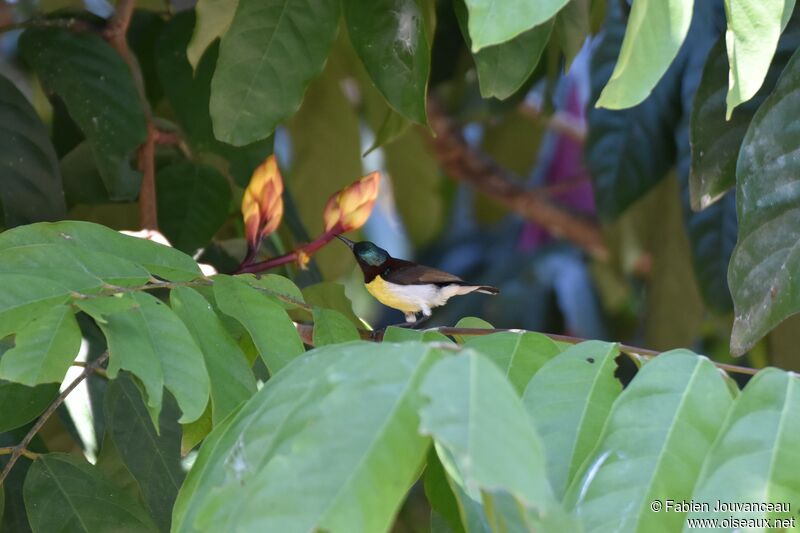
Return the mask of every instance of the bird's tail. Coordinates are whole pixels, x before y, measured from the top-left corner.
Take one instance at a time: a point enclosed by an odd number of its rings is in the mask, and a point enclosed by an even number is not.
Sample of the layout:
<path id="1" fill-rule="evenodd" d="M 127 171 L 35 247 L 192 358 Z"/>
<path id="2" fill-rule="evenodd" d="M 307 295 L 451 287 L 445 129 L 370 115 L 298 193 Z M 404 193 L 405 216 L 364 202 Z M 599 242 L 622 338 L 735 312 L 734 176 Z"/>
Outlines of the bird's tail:
<path id="1" fill-rule="evenodd" d="M 500 293 L 500 290 L 498 288 L 491 286 L 480 286 L 476 288 L 475 287 L 475 292 L 483 293 L 486 294 L 495 295 Z"/>

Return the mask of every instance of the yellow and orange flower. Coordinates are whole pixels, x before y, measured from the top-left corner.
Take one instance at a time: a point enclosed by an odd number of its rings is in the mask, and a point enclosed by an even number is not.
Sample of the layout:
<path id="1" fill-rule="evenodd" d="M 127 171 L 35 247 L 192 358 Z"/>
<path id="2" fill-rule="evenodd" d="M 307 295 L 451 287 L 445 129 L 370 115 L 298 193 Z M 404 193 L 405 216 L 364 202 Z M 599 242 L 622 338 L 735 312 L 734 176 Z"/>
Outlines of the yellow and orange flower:
<path id="1" fill-rule="evenodd" d="M 379 172 L 374 172 L 360 179 L 331 196 L 326 204 L 323 215 L 325 231 L 335 230 L 336 233 L 343 233 L 357 229 L 365 223 L 371 213 L 379 191 L 380 177 Z"/>
<path id="2" fill-rule="evenodd" d="M 261 165 L 256 168 L 246 189 L 242 201 L 241 208 L 244 219 L 246 237 L 250 248 L 255 249 L 262 238 L 267 236 L 276 230 L 281 221 L 284 210 L 282 196 L 284 187 L 281 175 L 274 155 L 270 155 Z"/>

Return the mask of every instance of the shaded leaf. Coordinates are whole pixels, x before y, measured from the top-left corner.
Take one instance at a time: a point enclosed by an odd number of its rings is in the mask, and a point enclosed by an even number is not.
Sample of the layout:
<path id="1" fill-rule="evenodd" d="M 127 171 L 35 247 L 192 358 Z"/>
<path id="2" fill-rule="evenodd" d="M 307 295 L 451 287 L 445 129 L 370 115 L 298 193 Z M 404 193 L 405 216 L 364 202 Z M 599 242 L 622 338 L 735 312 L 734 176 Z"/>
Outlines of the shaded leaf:
<path id="1" fill-rule="evenodd" d="M 125 464 L 124 460 L 109 433 L 104 433 L 99 453 L 95 465 L 105 478 L 119 488 L 130 498 L 139 501 L 142 505 L 146 507 L 145 501 L 138 483 L 136 479 Z"/>
<path id="2" fill-rule="evenodd" d="M 328 344 L 342 343 L 361 339 L 358 331 L 350 320 L 338 311 L 332 309 L 318 308 L 314 308 L 313 315 L 314 326 L 313 331 L 313 340 L 314 346 L 322 346 Z"/>
<path id="3" fill-rule="evenodd" d="M 461 521 L 459 505 L 446 473 L 436 453 L 432 448 L 428 453 L 424 475 L 424 491 L 433 513 L 438 513 L 446 522 L 450 530 L 454 533 L 460 533 L 466 531 Z"/>
<path id="4" fill-rule="evenodd" d="M 19 427 L 37 418 L 58 394 L 59 388 L 58 384 L 46 384 L 30 387 L 16 383 L 0 380 L 0 405 L 7 406 L 14 406 L 14 409 L 3 409 L 0 413 L 0 432 L 5 432 Z"/>
<path id="5" fill-rule="evenodd" d="M 471 40 L 471 48 L 474 53 L 485 47 L 506 42 L 520 34 L 551 19 L 569 0 L 543 0 L 536 2 L 530 2 L 523 0 L 465 0 L 469 11 L 469 33 Z"/>
<path id="6" fill-rule="evenodd" d="M 558 13 L 555 19 L 554 32 L 558 39 L 560 46 L 565 58 L 565 70 L 569 70 L 573 60 L 583 46 L 587 38 L 591 34 L 590 19 L 592 1 L 588 0 L 569 0 L 565 6 Z"/>
<path id="7" fill-rule="evenodd" d="M 239 0 L 198 0 L 195 9 L 197 21 L 191 39 L 186 50 L 186 55 L 193 68 L 197 69 L 201 58 L 211 43 L 225 34 L 235 14 Z"/>
<path id="8" fill-rule="evenodd" d="M 317 307 L 336 310 L 351 321 L 357 328 L 363 325 L 359 318 L 355 314 L 352 308 L 352 304 L 345 294 L 344 286 L 338 283 L 332 282 L 320 282 L 303 288 L 302 293 L 305 300 L 308 304 Z"/>
<path id="9" fill-rule="evenodd" d="M 411 124 L 411 122 L 398 113 L 391 108 L 387 109 L 383 120 L 375 133 L 375 137 L 371 146 L 364 152 L 363 156 L 367 155 L 377 148 L 384 146 L 390 143 L 407 131 Z"/>

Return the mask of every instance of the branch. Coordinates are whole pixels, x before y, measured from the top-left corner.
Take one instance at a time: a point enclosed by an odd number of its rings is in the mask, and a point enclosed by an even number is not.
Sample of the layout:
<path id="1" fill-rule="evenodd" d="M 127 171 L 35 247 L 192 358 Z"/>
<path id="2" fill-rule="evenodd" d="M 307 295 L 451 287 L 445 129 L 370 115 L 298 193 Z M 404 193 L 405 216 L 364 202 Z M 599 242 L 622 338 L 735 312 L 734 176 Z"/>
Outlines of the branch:
<path id="1" fill-rule="evenodd" d="M 87 365 L 78 377 L 69 384 L 52 402 L 28 432 L 20 443 L 13 447 L 8 448 L 4 448 L 6 454 L 10 452 L 11 456 L 0 475 L 0 486 L 8 475 L 16 462 L 23 455 L 30 458 L 34 458 L 39 455 L 26 449 L 34 437 L 50 417 L 64 401 L 69 394 L 84 380 L 104 363 L 109 358 L 109 353 L 106 351 L 99 357 Z"/>
<path id="2" fill-rule="evenodd" d="M 535 189 L 531 190 L 526 189 L 519 184 L 519 179 L 500 167 L 495 163 L 469 146 L 454 123 L 445 114 L 435 99 L 428 98 L 428 116 L 430 125 L 435 135 L 431 142 L 434 151 L 440 163 L 451 177 L 469 184 L 492 198 L 510 210 L 544 227 L 555 235 L 571 241 L 596 257 L 603 259 L 608 258 L 608 251 L 599 227 L 593 222 L 582 216 L 572 212 L 554 202 L 545 191 Z"/>
<path id="3" fill-rule="evenodd" d="M 16 23 L 0 26 L 0 33 L 29 28 L 30 27 L 54 27 L 82 31 L 87 30 L 91 27 L 85 21 L 74 18 L 54 18 L 50 19 L 42 18 L 34 18 L 28 20 Z"/>

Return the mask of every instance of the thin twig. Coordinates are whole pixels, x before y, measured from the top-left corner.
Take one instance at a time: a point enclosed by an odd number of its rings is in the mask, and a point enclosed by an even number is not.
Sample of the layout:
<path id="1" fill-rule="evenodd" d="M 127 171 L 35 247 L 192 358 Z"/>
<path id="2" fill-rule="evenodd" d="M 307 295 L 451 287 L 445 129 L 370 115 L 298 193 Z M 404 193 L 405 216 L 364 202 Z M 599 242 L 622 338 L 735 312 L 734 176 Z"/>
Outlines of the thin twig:
<path id="1" fill-rule="evenodd" d="M 29 444 L 45 423 L 76 387 L 104 363 L 108 360 L 109 355 L 107 351 L 99 357 L 87 365 L 78 377 L 77 377 L 56 397 L 27 433 L 21 442 L 12 448 L 11 455 L 0 476 L 0 484 L 2 484 L 18 459 L 24 455 L 28 457 L 35 457 L 35 454 L 27 449 Z"/>
<path id="2" fill-rule="evenodd" d="M 104 368 L 98 367 L 94 369 L 94 373 L 104 378 L 105 379 L 109 379 L 107 371 Z M 86 368 L 90 364 L 82 361 L 74 361 L 71 366 L 81 367 Z"/>

